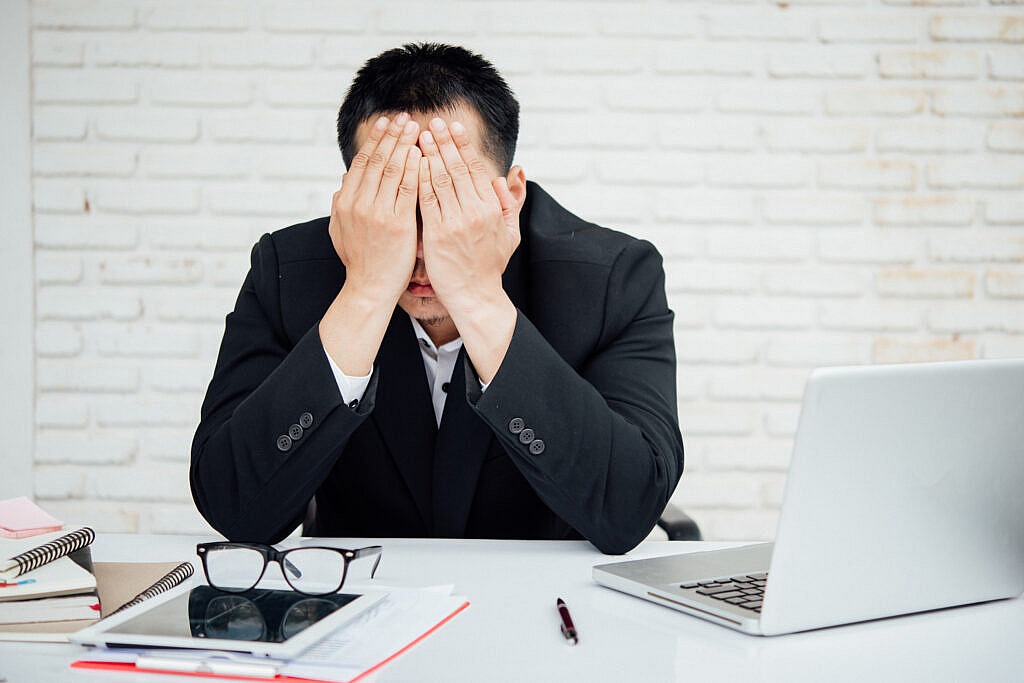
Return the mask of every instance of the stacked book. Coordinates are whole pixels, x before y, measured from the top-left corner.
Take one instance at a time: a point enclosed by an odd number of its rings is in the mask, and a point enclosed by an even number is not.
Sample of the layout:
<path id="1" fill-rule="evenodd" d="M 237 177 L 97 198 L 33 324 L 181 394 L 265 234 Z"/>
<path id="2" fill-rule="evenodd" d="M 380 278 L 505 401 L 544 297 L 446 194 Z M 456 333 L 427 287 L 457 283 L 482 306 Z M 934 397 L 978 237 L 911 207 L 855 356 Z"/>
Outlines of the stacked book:
<path id="1" fill-rule="evenodd" d="M 101 616 L 96 578 L 93 573 L 89 546 L 95 538 L 94 531 L 86 526 L 68 531 L 60 531 L 18 539 L 0 538 L 0 625 L 29 624 L 44 622 L 93 620 Z"/>

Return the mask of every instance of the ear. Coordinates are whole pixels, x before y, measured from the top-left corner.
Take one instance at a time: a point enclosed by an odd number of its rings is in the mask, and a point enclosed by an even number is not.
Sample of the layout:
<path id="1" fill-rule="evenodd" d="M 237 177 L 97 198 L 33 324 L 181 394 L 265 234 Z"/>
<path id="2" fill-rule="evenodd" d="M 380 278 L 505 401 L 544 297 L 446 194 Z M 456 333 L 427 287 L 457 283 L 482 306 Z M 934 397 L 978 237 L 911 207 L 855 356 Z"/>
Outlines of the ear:
<path id="1" fill-rule="evenodd" d="M 506 181 L 510 192 L 516 203 L 516 211 L 521 210 L 526 198 L 527 189 L 525 173 L 521 166 L 514 165 L 509 171 L 506 177 Z"/>

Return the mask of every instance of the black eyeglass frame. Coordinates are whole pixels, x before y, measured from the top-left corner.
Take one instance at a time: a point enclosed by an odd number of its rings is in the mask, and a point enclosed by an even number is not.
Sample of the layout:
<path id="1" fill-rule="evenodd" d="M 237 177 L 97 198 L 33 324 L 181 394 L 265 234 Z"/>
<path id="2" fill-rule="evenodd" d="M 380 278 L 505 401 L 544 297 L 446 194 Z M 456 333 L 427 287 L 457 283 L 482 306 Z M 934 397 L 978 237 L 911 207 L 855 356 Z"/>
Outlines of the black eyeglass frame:
<path id="1" fill-rule="evenodd" d="M 288 585 L 298 593 L 310 596 L 321 596 L 337 592 L 344 585 L 350 561 L 375 555 L 376 558 L 369 578 L 373 578 L 380 562 L 383 547 L 379 545 L 350 549 L 322 546 L 302 546 L 282 551 L 264 543 L 226 542 L 212 542 L 197 544 L 196 551 L 201 559 L 204 573 L 208 584 L 215 589 L 228 593 L 242 593 L 255 587 L 261 580 L 269 563 L 277 562 Z M 298 573 L 297 568 L 287 560 L 287 555 L 295 551 L 312 549 L 336 552 L 343 556 L 343 569 L 338 585 L 328 591 L 314 592 L 297 588 L 289 577 L 289 572 L 285 570 L 286 562 Z M 234 548 L 258 551 L 263 556 L 263 566 L 254 582 L 250 585 L 243 588 L 229 588 L 217 585 L 210 578 L 207 563 L 208 551 L 230 549 Z"/>

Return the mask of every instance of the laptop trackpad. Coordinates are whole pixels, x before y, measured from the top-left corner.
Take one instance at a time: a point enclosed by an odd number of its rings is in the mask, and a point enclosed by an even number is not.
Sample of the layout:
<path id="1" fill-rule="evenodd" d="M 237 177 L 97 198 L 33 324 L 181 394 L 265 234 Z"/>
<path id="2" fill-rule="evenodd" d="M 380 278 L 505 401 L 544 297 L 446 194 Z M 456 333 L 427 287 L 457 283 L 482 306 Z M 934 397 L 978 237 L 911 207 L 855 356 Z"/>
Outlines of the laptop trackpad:
<path id="1" fill-rule="evenodd" d="M 768 571 L 773 543 L 760 543 L 733 548 L 699 552 L 633 561 L 607 564 L 600 568 L 608 572 L 653 586 L 749 573 Z"/>

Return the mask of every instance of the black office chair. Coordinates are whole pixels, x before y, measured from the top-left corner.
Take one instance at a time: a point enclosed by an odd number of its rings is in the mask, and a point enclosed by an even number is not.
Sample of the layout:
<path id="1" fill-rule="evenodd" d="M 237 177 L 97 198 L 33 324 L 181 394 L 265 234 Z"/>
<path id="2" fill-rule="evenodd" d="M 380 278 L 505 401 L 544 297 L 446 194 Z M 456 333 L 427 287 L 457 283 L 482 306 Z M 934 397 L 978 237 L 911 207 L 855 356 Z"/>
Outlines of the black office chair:
<path id="1" fill-rule="evenodd" d="M 680 541 L 701 541 L 702 537 L 699 527 L 695 521 L 679 508 L 670 502 L 657 522 L 657 526 L 665 531 L 669 540 Z M 308 536 L 316 513 L 315 498 L 310 501 L 305 518 L 302 525 L 302 536 Z"/>
<path id="2" fill-rule="evenodd" d="M 699 525 L 681 509 L 669 502 L 656 524 L 665 531 L 669 540 L 678 541 L 703 541 Z"/>

